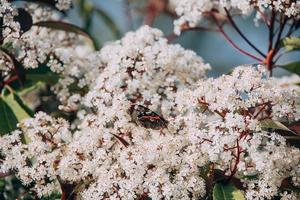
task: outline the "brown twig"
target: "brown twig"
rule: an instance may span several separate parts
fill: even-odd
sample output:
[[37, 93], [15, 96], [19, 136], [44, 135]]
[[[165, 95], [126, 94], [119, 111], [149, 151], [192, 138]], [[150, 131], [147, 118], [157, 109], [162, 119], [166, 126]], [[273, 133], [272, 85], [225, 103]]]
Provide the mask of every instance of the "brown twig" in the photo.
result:
[[270, 27], [271, 22], [270, 21], [265, 14], [266, 13], [263, 13], [258, 7], [257, 9], [258, 13], [261, 15], [267, 26], [268, 27]]
[[269, 39], [268, 52], [270, 52], [273, 47], [273, 42], [274, 30], [274, 26], [276, 14], [274, 8], [272, 7], [271, 17], [269, 29]]
[[235, 159], [235, 163], [233, 167], [233, 168], [232, 170], [230, 166], [230, 171], [231, 173], [228, 179], [229, 179], [229, 180], [233, 178], [233, 177], [236, 173], [237, 171], [237, 167], [240, 161], [240, 154], [242, 153], [239, 145], [239, 141], [237, 138], [236, 142], [236, 146], [237, 152]]
[[235, 43], [225, 32], [222, 26], [220, 25], [218, 21], [214, 15], [213, 13], [212, 16], [219, 30], [219, 31], [224, 37], [227, 41], [232, 46], [236, 49], [243, 54], [256, 60], [260, 62], [261, 63], [263, 63], [263, 60], [260, 58], [242, 49], [236, 44]]
[[231, 15], [230, 14], [230, 13], [226, 7], [224, 7], [224, 9], [228, 18], [228, 19], [232, 25], [233, 27], [237, 32], [246, 42], [249, 46], [250, 46], [262, 56], [265, 57], [267, 56], [261, 51], [250, 41], [249, 40], [241, 31], [237, 25], [234, 21]]

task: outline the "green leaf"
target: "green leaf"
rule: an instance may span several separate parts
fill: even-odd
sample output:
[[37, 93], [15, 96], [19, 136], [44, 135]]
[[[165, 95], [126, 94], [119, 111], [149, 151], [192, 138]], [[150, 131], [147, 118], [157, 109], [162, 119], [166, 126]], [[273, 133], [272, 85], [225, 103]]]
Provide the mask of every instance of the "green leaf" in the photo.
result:
[[231, 183], [226, 184], [222, 183], [216, 183], [213, 189], [213, 200], [245, 200], [245, 198], [242, 192], [239, 190]]
[[283, 124], [281, 122], [270, 119], [266, 119], [260, 122], [260, 126], [263, 128], [269, 128], [274, 129], [287, 131], [292, 133], [296, 135], [298, 135], [293, 131], [291, 130]]
[[24, 200], [28, 200], [37, 199], [33, 196], [30, 196], [29, 192], [25, 192], [30, 190], [29, 189], [28, 185], [27, 187], [23, 186], [21, 181], [17, 179], [14, 175], [10, 175], [12, 176], [7, 177], [4, 179], [0, 179], [0, 199], [13, 200], [20, 199]]
[[26, 70], [26, 79], [24, 84], [21, 88], [19, 84], [15, 82], [10, 85], [20, 96], [22, 96], [34, 90], [38, 90], [41, 89], [47, 84], [51, 86], [57, 83], [60, 77], [60, 75], [53, 72], [47, 67], [40, 65], [38, 68], [34, 69], [30, 69]]
[[0, 113], [1, 117], [0, 122], [0, 134], [2, 135], [10, 132], [16, 129], [17, 128], [17, 124], [23, 120], [24, 119], [32, 117], [34, 113], [33, 112], [28, 106], [26, 106], [18, 94], [13, 91], [9, 91], [11, 92], [7, 95], [4, 95], [0, 96]]
[[58, 82], [60, 76], [59, 75], [59, 74], [52, 72], [48, 66], [41, 64], [43, 65], [39, 65], [39, 67], [35, 69], [31, 69], [27, 70], [26, 76], [27, 80], [32, 81], [36, 83], [37, 82], [42, 82], [47, 83], [51, 85], [52, 85]]
[[87, 41], [90, 45], [95, 46], [92, 38], [86, 31], [79, 27], [75, 25], [71, 24], [61, 21], [42, 21], [34, 24], [34, 26], [37, 26], [49, 28], [62, 31], [73, 33], [80, 35], [86, 38]]
[[34, 91], [38, 91], [42, 89], [44, 86], [45, 88], [45, 84], [39, 81], [34, 83], [32, 82], [34, 84], [31, 84], [24, 88], [19, 90], [18, 91], [19, 96], [23, 97], [23, 96], [28, 94], [29, 93]]
[[52, 73], [47, 73], [45, 74], [27, 74], [26, 78], [29, 80], [31, 80], [35, 82], [43, 82], [48, 83], [52, 85], [58, 82], [59, 76], [59, 75]]
[[246, 175], [242, 176], [242, 179], [251, 180], [259, 179], [258, 178], [258, 174], [255, 174], [251, 175]]
[[23, 101], [19, 96], [17, 93], [13, 92], [6, 96], [1, 97], [6, 101], [6, 102], [9, 106], [14, 112], [18, 120], [18, 121], [22, 121], [24, 119], [32, 117], [34, 114], [32, 110], [26, 105], [25, 105]]
[[11, 42], [7, 42], [3, 44], [0, 46], [0, 49], [12, 50], [13, 48], [13, 43]]
[[298, 37], [291, 37], [287, 38], [284, 38], [281, 42], [281, 46], [285, 47], [287, 51], [291, 51], [300, 50], [300, 38]]
[[17, 118], [14, 113], [13, 111], [2, 97], [0, 97], [0, 116], [1, 114], [0, 123], [0, 135], [3, 135], [12, 131], [16, 129], [16, 126], [18, 122]]
[[289, 63], [281, 66], [279, 66], [286, 70], [296, 74], [299, 75], [300, 75], [300, 61], [298, 61], [296, 62]]

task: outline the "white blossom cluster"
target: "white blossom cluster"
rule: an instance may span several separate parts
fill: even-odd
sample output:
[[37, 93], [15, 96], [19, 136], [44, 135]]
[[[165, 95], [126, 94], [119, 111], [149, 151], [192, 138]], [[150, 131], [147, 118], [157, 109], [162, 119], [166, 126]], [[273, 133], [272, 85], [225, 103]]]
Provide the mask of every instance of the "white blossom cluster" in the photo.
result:
[[[58, 84], [53, 88], [62, 104], [60, 108], [67, 111], [77, 111], [77, 119], [71, 125], [63, 119], [55, 119], [44, 113], [37, 113], [34, 118], [26, 120], [19, 124], [19, 129], [0, 138], [0, 172], [15, 172], [20, 180], [26, 185], [31, 185], [38, 196], [46, 196], [60, 189], [64, 183], [74, 184], [79, 199], [137, 199], [149, 196], [154, 200], [165, 199], [198, 199], [207, 195], [205, 177], [200, 176], [200, 169], [212, 164], [215, 169], [222, 170], [224, 177], [240, 179], [246, 189], [245, 195], [247, 199], [271, 199], [275, 196], [279, 196], [283, 199], [299, 199], [299, 193], [278, 190], [284, 180], [290, 179], [295, 187], [300, 187], [300, 150], [290, 145], [283, 136], [266, 128], [272, 123], [290, 124], [300, 119], [300, 88], [292, 83], [299, 82], [299, 77], [275, 79], [266, 79], [263, 67], [245, 66], [238, 67], [229, 75], [207, 79], [205, 74], [211, 67], [192, 51], [183, 49], [180, 45], [168, 44], [161, 31], [144, 26], [136, 31], [127, 33], [121, 40], [108, 44], [98, 52], [94, 52], [76, 35], [34, 26], [28, 33], [5, 38], [5, 42], [11, 42], [18, 58], [27, 68], [36, 68], [41, 63], [46, 63], [51, 70], [61, 75]], [[232, 7], [246, 13], [254, 7], [247, 1], [190, 1], [170, 1], [176, 4], [176, 11], [181, 17], [178, 22], [179, 27], [187, 21], [191, 27], [196, 25], [204, 12], [223, 6]], [[163, 126], [158, 130], [145, 127], [133, 117], [132, 110], [138, 105], [144, 106], [156, 115], [155, 119], [163, 119]], [[256, 6], [265, 6], [274, 5], [277, 10], [287, 13], [288, 8], [297, 9], [298, 1], [288, 7], [280, 8], [284, 1], [256, 1]], [[29, 6], [28, 10], [33, 13], [34, 21], [45, 18], [54, 19], [56, 14]], [[68, 8], [70, 0], [56, 2], [59, 9]], [[6, 10], [14, 8], [4, 0]], [[1, 10], [10, 19], [14, 18]]]
[[[64, 104], [59, 108], [69, 111], [78, 109], [78, 105], [81, 104], [82, 95], [68, 90], [69, 86], [75, 84], [80, 88], [88, 87], [90, 91], [86, 98], [85, 105], [89, 107], [96, 103], [94, 95], [102, 96], [97, 92], [105, 86], [105, 97], [110, 93], [120, 93], [122, 90], [122, 95], [127, 94], [125, 99], [129, 99], [131, 103], [140, 103], [148, 105], [153, 109], [157, 111], [162, 109], [166, 112], [170, 112], [170, 108], [163, 105], [174, 98], [174, 93], [184, 87], [182, 84], [189, 85], [195, 81], [205, 76], [205, 72], [211, 67], [207, 64], [204, 64], [201, 58], [191, 51], [185, 50], [178, 45], [168, 45], [167, 40], [162, 37], [162, 32], [156, 29], [150, 29], [148, 26], [140, 29], [135, 33], [129, 33], [120, 41], [107, 45], [99, 52], [90, 54], [91, 50], [78, 46], [79, 53], [73, 52], [74, 55], [70, 54], [71, 48], [56, 51], [56, 53], [64, 63], [64, 68], [62, 72], [62, 77], [55, 89], [60, 101]], [[160, 67], [165, 66], [163, 71]], [[99, 111], [101, 105], [99, 103]]]
[[[54, 88], [54, 90], [57, 94], [58, 98], [65, 106], [61, 106], [69, 111], [77, 108], [74, 102], [78, 101], [79, 94], [70, 94], [70, 85], [75, 84], [82, 89], [86, 84], [83, 80], [78, 83], [84, 74], [88, 77], [87, 73], [96, 65], [93, 60], [97, 61], [100, 59], [93, 59], [93, 56], [89, 56], [89, 58], [85, 59], [86, 55], [92, 52], [93, 48], [85, 44], [83, 37], [75, 34], [43, 27], [32, 26], [30, 30], [24, 33], [21, 32], [19, 22], [14, 21], [13, 17], [18, 15], [18, 11], [16, 7], [4, 0], [1, 1], [1, 13], [3, 17], [5, 25], [3, 29], [3, 44], [9, 47], [8, 51], [26, 68], [36, 68], [42, 64], [46, 65], [52, 71], [60, 75], [59, 82]], [[59, 21], [59, 16], [56, 11], [47, 7], [33, 3], [26, 4], [26, 9], [31, 15], [34, 23], [41, 21]], [[11, 59], [1, 55], [1, 63], [7, 63], [1, 65], [1, 70], [6, 71], [10, 69], [5, 69], [5, 65], [11, 68]], [[57, 3], [65, 6], [72, 2], [68, 0], [64, 1], [59, 0]]]
[[174, 31], [176, 34], [180, 34], [181, 30], [187, 26], [190, 27], [195, 27], [204, 16], [208, 12], [212, 11], [213, 9], [217, 10], [222, 13], [224, 13], [224, 7], [235, 10], [242, 13], [244, 15], [248, 14], [257, 8], [261, 9], [263, 12], [269, 9], [273, 9], [278, 12], [283, 13], [288, 17], [299, 17], [300, 9], [300, 0], [293, 1], [287, 0], [260, 0], [256, 1], [248, 0], [232, 0], [228, 1], [224, 0], [170, 0], [170, 8], [175, 8], [176, 14], [180, 17], [174, 23], [175, 28]]
[[60, 10], [67, 10], [71, 7], [72, 3], [72, 0], [56, 0], [56, 2], [55, 6]]
[[[75, 134], [76, 140], [71, 146], [69, 155], [62, 158], [60, 166], [62, 171], [61, 176], [70, 181], [78, 181], [90, 175], [94, 178], [95, 182], [81, 194], [84, 199], [97, 199], [105, 197], [127, 199], [135, 199], [141, 195], [146, 194], [155, 199], [195, 199], [205, 194], [205, 186], [203, 180], [199, 175], [198, 168], [205, 164], [206, 158], [198, 157], [202, 153], [194, 146], [189, 144], [185, 135], [173, 135], [170, 130], [156, 130], [146, 129], [133, 122], [128, 110], [132, 104], [139, 104], [144, 105], [166, 118], [174, 117], [175, 113], [174, 102], [177, 92], [204, 77], [209, 65], [205, 64], [195, 53], [184, 49], [177, 45], [168, 45], [167, 40], [162, 37], [161, 31], [145, 26], [134, 32], [128, 33], [122, 40], [108, 45], [101, 50], [99, 54], [104, 68], [91, 85], [90, 90], [84, 99], [85, 106], [95, 111], [84, 116], [80, 127], [82, 131]], [[73, 171], [65, 172], [71, 169], [70, 165], [77, 162], [74, 152], [83, 156], [84, 160], [83, 164], [78, 172]], [[129, 143], [127, 148], [122, 139]], [[94, 173], [95, 165], [98, 170]]]
[[[210, 68], [208, 64], [204, 64], [201, 58], [191, 51], [185, 50], [178, 45], [169, 45], [162, 35], [161, 31], [145, 26], [134, 32], [130, 32], [121, 40], [106, 46], [99, 52], [91, 55], [72, 66], [72, 56], [67, 56], [62, 52], [64, 59], [72, 72], [76, 76], [76, 69], [86, 67], [87, 62], [91, 62], [92, 68], [88, 67], [77, 85], [88, 86], [89, 91], [85, 97], [78, 96], [77, 101], [73, 101], [73, 108], [83, 103], [85, 107], [78, 111], [78, 115], [82, 122], [78, 127], [70, 143], [66, 145], [57, 145], [52, 154], [54, 159], [47, 159], [51, 163], [47, 170], [56, 174], [62, 181], [87, 184], [79, 193], [82, 199], [99, 199], [103, 198], [128, 199], [135, 199], [144, 195], [150, 196], [154, 199], [196, 199], [205, 195], [205, 182], [199, 175], [199, 167], [206, 164], [207, 159], [194, 144], [191, 144], [185, 134], [175, 134], [169, 127], [164, 130], [157, 130], [147, 129], [136, 124], [128, 112], [132, 104], [139, 104], [147, 106], [166, 118], [172, 118], [176, 116], [175, 103], [176, 93], [205, 77], [205, 72]], [[56, 188], [58, 182], [51, 182], [54, 187], [40, 186], [45, 189], [34, 188], [40, 196], [48, 194]], [[9, 157], [12, 149], [4, 148], [1, 152]], [[35, 143], [39, 146], [46, 146], [31, 138], [29, 146]], [[2, 171], [16, 168], [14, 164], [8, 165]], [[28, 176], [28, 180], [35, 181], [35, 177]], [[24, 135], [31, 131], [23, 128]], [[39, 116], [35, 116], [34, 122], [38, 122]], [[36, 172], [37, 177], [46, 178]], [[17, 171], [22, 171], [22, 167], [18, 167]], [[37, 124], [36, 130], [42, 127]], [[55, 124], [51, 123], [50, 129]], [[70, 97], [68, 93], [64, 96]], [[4, 138], [0, 140], [8, 140]]]
[[193, 52], [182, 48], [178, 45], [173, 45], [167, 44], [167, 40], [162, 37], [162, 31], [145, 26], [134, 32], [130, 32], [121, 40], [106, 46], [100, 51], [99, 56], [105, 67], [102, 73], [98, 75], [94, 82], [90, 87], [90, 91], [87, 96], [85, 101], [87, 106], [96, 106], [101, 112], [105, 112], [101, 106], [110, 104], [115, 101], [125, 99], [130, 103], [137, 103], [149, 106], [150, 109], [161, 112], [166, 115], [170, 115], [171, 109], [170, 101], [174, 99], [176, 92], [182, 89], [200, 79], [205, 77], [205, 73], [211, 67], [207, 64], [204, 64], [202, 59]]
[[[57, 72], [62, 72], [62, 65], [59, 61], [63, 62], [56, 52], [62, 49], [67, 49], [72, 50], [79, 46], [83, 46], [84, 42], [81, 37], [73, 33], [68, 33], [61, 31], [56, 31], [52, 29], [36, 26], [32, 26], [29, 31], [23, 33], [20, 29], [20, 25], [18, 21], [15, 21], [14, 17], [18, 15], [18, 9], [6, 0], [1, 0], [0, 17], [3, 17], [3, 28], [1, 28], [2, 33], [3, 45], [8, 44], [13, 47], [9, 51], [27, 68], [36, 68], [41, 63], [48, 63], [52, 71]], [[54, 21], [59, 19], [58, 14], [52, 9], [33, 3], [27, 3], [26, 8], [27, 12], [31, 15], [34, 23], [41, 21], [54, 20]], [[69, 0], [59, 0], [57, 4], [68, 5]]]
[[299, 194], [298, 194], [294, 192], [290, 192], [290, 193], [286, 191], [280, 194], [281, 200], [298, 200], [300, 198]]
[[[98, 72], [95, 68], [98, 64], [97, 55], [93, 56], [86, 56], [92, 52], [93, 48], [85, 44], [85, 38], [79, 35], [62, 31], [55, 30], [48, 28], [36, 26], [32, 26], [29, 31], [23, 33], [20, 29], [20, 23], [14, 20], [14, 16], [18, 15], [17, 7], [5, 0], [1, 0], [1, 16], [3, 16], [4, 27], [3, 28], [3, 42], [4, 46], [9, 46], [8, 50], [26, 69], [31, 68], [36, 68], [42, 64], [48, 66], [52, 72], [59, 74], [59, 81], [53, 88], [62, 104], [61, 108], [70, 111], [76, 110], [78, 106], [74, 103], [79, 101], [81, 95], [74, 92], [73, 90], [71, 95], [70, 88], [74, 85], [80, 89], [86, 86], [89, 80], [93, 80], [90, 76], [95, 76]], [[25, 6], [26, 10], [32, 17], [34, 23], [42, 21], [60, 21], [60, 17], [56, 11], [45, 6], [35, 3], [26, 3]], [[0, 55], [1, 70], [6, 71], [11, 70], [12, 65], [11, 60], [4, 55]], [[60, 9], [67, 8], [67, 4], [71, 5], [71, 0], [58, 0], [56, 6], [61, 5]]]
[[1, 160], [0, 171], [15, 171], [17, 176], [22, 182], [25, 185], [33, 185], [35, 191], [40, 198], [42, 195], [47, 196], [55, 191], [59, 191], [59, 183], [58, 185], [55, 169], [55, 164], [57, 159], [59, 159], [62, 153], [60, 149], [71, 140], [72, 136], [71, 132], [69, 130], [69, 123], [62, 118], [54, 119], [44, 113], [37, 113], [34, 118], [26, 120], [23, 123], [19, 124], [19, 130], [17, 130], [8, 135], [1, 137], [0, 142], [0, 151], [6, 155], [5, 159]]
[[6, 0], [1, 0], [0, 3], [0, 19], [2, 19], [4, 21], [0, 23], [1, 29], [0, 37], [1, 41], [3, 38], [19, 38], [20, 36], [20, 25], [18, 22], [14, 21], [14, 17], [18, 15], [18, 13], [17, 9], [13, 6]]
[[265, 79], [265, 74], [262, 66], [256, 69], [252, 66], [242, 66], [236, 68], [231, 75], [224, 75], [216, 79], [201, 80], [189, 91], [183, 91], [178, 97], [178, 108], [183, 115], [177, 118], [178, 122], [185, 128], [181, 130], [189, 133], [191, 142], [200, 145], [202, 153], [206, 153], [209, 160], [215, 164], [215, 168], [224, 171], [224, 175], [231, 177], [233, 175], [240, 178], [244, 183], [247, 190], [246, 195], [247, 199], [271, 199], [278, 194], [278, 189], [284, 179], [292, 177], [295, 185], [299, 185], [299, 170], [300, 150], [287, 144], [286, 139], [277, 133], [264, 130], [265, 124], [273, 120], [288, 123], [299, 120], [300, 112], [300, 90], [292, 87], [283, 87], [277, 79]]
[[82, 104], [81, 100], [90, 85], [102, 71], [103, 69], [102, 61], [99, 58], [98, 52], [92, 53], [91, 49], [87, 46], [80, 45], [74, 48], [76, 49], [66, 48], [61, 48], [55, 52], [63, 62], [63, 67], [60, 73], [60, 77], [57, 84], [53, 86], [53, 90], [61, 103], [59, 109], [69, 112], [78, 110]]
[[[1, 24], [2, 25], [1, 30], [1, 39], [9, 40], [12, 39], [19, 39], [22, 33], [20, 29], [20, 25], [14, 18], [18, 16], [18, 10], [16, 6], [11, 3], [7, 0], [1, 0], [0, 3], [0, 18], [3, 18]], [[55, 18], [55, 12], [37, 4], [36, 4], [29, 3], [25, 5], [27, 6], [29, 11], [32, 11], [34, 21], [40, 21], [36, 19], [41, 19], [46, 20], [51, 18]], [[71, 7], [71, 0], [57, 0], [56, 7], [61, 10], [65, 10]], [[35, 35], [31, 36], [34, 37]]]

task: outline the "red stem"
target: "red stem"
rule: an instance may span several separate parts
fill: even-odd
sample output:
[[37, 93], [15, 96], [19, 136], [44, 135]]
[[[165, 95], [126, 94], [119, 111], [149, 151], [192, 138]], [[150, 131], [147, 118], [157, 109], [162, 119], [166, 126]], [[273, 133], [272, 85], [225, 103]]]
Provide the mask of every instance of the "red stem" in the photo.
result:
[[268, 20], [267, 16], [264, 14], [266, 13], [264, 13], [258, 8], [257, 10], [260, 14], [268, 27], [270, 27], [270, 23], [271, 25], [270, 20]]
[[269, 41], [268, 52], [271, 52], [269, 51], [273, 48], [273, 44], [274, 28], [274, 24], [276, 15], [274, 14], [276, 14], [273, 7], [272, 6], [271, 20], [269, 28]]
[[14, 76], [13, 76], [3, 82], [3, 85], [6, 85], [14, 81], [19, 79], [20, 78], [16, 75]]
[[235, 145], [234, 147], [230, 147], [230, 148], [223, 147], [224, 152], [225, 151], [229, 151], [237, 148]]
[[210, 140], [205, 138], [201, 138], [204, 140], [200, 143], [200, 145], [204, 143], [205, 142], [213, 143], [214, 142]]
[[229, 177], [230, 180], [233, 176], [234, 176], [237, 171], [237, 167], [240, 161], [240, 157], [241, 151], [239, 144], [239, 140], [237, 138], [236, 145], [237, 152], [234, 166], [232, 170], [230, 168], [231, 174]]
[[264, 104], [261, 108], [257, 113], [254, 117], [253, 115], [253, 119], [255, 119], [260, 115], [258, 114], [262, 114], [261, 113], [265, 108], [267, 105], [268, 104]]
[[255, 51], [259, 53], [261, 56], [266, 57], [266, 55], [262, 52], [251, 42], [250, 41], [241, 31], [234, 21], [226, 7], [224, 7], [224, 9], [226, 13], [229, 20], [233, 27], [241, 37], [245, 40], [248, 45], [252, 47]]
[[245, 55], [247, 55], [247, 56], [252, 58], [260, 62], [261, 63], [263, 63], [263, 60], [260, 58], [259, 58], [252, 54], [242, 49], [233, 42], [233, 40], [231, 40], [231, 38], [227, 35], [223, 29], [223, 28], [219, 23], [215, 16], [214, 15], [213, 13], [212, 16], [215, 22], [219, 29], [219, 31], [230, 44], [232, 46], [240, 52]]

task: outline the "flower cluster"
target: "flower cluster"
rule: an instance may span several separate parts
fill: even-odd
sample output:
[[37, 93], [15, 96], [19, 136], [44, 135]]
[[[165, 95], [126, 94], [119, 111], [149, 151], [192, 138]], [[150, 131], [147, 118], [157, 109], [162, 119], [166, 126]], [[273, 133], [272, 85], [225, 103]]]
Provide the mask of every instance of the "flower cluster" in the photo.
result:
[[60, 10], [67, 10], [71, 7], [72, 3], [72, 0], [56, 0], [56, 2], [55, 6]]
[[19, 130], [17, 130], [8, 135], [1, 137], [0, 142], [0, 152], [5, 155], [5, 159], [1, 160], [0, 171], [2, 172], [15, 171], [18, 178], [22, 181], [24, 185], [33, 185], [35, 192], [40, 196], [44, 195], [47, 196], [55, 191], [59, 191], [59, 183], [58, 185], [55, 169], [56, 160], [60, 157], [62, 153], [60, 149], [64, 147], [71, 139], [72, 135], [70, 131], [68, 122], [61, 118], [54, 119], [44, 113], [37, 113], [34, 118], [26, 120], [23, 123], [19, 124]]
[[[295, 133], [288, 128], [290, 124], [300, 120], [300, 88], [295, 84], [300, 80], [298, 76], [278, 78], [266, 78], [265, 66], [240, 66], [235, 68], [231, 74], [215, 78], [206, 78], [206, 72], [211, 68], [194, 52], [183, 48], [179, 45], [169, 44], [161, 31], [147, 26], [142, 27], [136, 31], [127, 33], [121, 40], [107, 44], [99, 51], [93, 52], [80, 36], [70, 33], [34, 26], [24, 34], [20, 29], [20, 24], [14, 21], [19, 11], [5, 0], [1, 0], [0, 18], [4, 20], [5, 28], [1, 35], [4, 44], [11, 44], [10, 53], [27, 68], [38, 68], [42, 63], [61, 76], [53, 89], [61, 103], [60, 110], [76, 112], [76, 119], [70, 123], [61, 118], [56, 119], [41, 112], [19, 124], [18, 129], [7, 135], [0, 137], [0, 173], [14, 172], [24, 185], [29, 185], [40, 198], [60, 190], [65, 195], [65, 186], [69, 185], [78, 199], [143, 199], [149, 197], [154, 200], [167, 199], [196, 199], [209, 197], [211, 191], [206, 191], [215, 180], [209, 180], [218, 172], [223, 181], [236, 179], [240, 181], [247, 199], [271, 199], [276, 196], [285, 199], [300, 199], [298, 192], [284, 190], [283, 185], [287, 183], [295, 187], [300, 187], [300, 150], [290, 144], [287, 138]], [[288, 16], [299, 16], [299, 1], [248, 1], [172, 0], [180, 19], [176, 22], [178, 34], [183, 26], [195, 27], [205, 13], [225, 7], [234, 9], [245, 14], [256, 8], [264, 9], [270, 7]], [[25, 11], [32, 14], [33, 23], [44, 19], [57, 19], [56, 11], [46, 9], [34, 4], [28, 4]], [[70, 0], [58, 0], [55, 4], [60, 11], [70, 7]], [[10, 66], [7, 62], [2, 61], [1, 66]], [[10, 56], [4, 52], [2, 57]], [[200, 173], [208, 169], [206, 174]]]
[[232, 0], [228, 1], [220, 0], [170, 0], [171, 7], [175, 8], [175, 11], [179, 17], [174, 23], [175, 27], [175, 33], [180, 34], [181, 30], [187, 26], [190, 27], [195, 27], [202, 18], [209, 12], [213, 10], [217, 10], [222, 13], [224, 13], [224, 7], [229, 9], [233, 9], [244, 14], [248, 14], [254, 10], [258, 9], [263, 12], [267, 12], [270, 8], [277, 12], [284, 13], [288, 17], [298, 17], [300, 12], [300, 1], [275, 0], [261, 0], [257, 1], [245, 0]]
[[[58, 62], [61, 60], [56, 51], [62, 50], [67, 51], [66, 49], [73, 49], [84, 44], [83, 39], [74, 34], [61, 31], [57, 31], [42, 27], [27, 25], [29, 26], [25, 33], [21, 28], [23, 21], [18, 18], [19, 12], [21, 11], [27, 16], [19, 16], [21, 17], [25, 17], [33, 21], [31, 23], [36, 23], [40, 21], [56, 20], [60, 17], [55, 10], [33, 3], [26, 4], [26, 9], [19, 9], [6, 0], [1, 0], [0, 19], [4, 21], [1, 23], [1, 39], [3, 42], [3, 46], [9, 46], [9, 51], [27, 68], [36, 68], [41, 63], [47, 63], [53, 69], [51, 70], [60, 72], [62, 67]], [[66, 7], [67, 4], [70, 4], [70, 0], [58, 0], [57, 6], [61, 7]]]
[[147, 105], [151, 109], [159, 112], [165, 115], [170, 115], [171, 110], [170, 102], [176, 96], [176, 92], [204, 77], [206, 72], [211, 67], [207, 64], [204, 64], [201, 58], [197, 56], [194, 52], [184, 49], [178, 45], [168, 45], [166, 39], [162, 37], [162, 32], [156, 29], [152, 29], [148, 26], [144, 26], [135, 32], [128, 33], [122, 40], [106, 46], [100, 52], [100, 58], [105, 67], [102, 72], [90, 86], [90, 91], [87, 96], [85, 101], [87, 107], [96, 106], [100, 112], [106, 113], [105, 109], [103, 109], [103, 105], [112, 105], [113, 102], [124, 100], [122, 104], [126, 102]]
[[[165, 198], [170, 199], [181, 199], [196, 198], [205, 195], [205, 186], [197, 168], [205, 164], [205, 158], [197, 157], [201, 154], [196, 147], [187, 143], [187, 138], [183, 135], [172, 135], [171, 130], [153, 130], [138, 126], [128, 111], [132, 105], [143, 105], [156, 112], [166, 119], [172, 118], [176, 114], [174, 102], [177, 92], [190, 85], [200, 78], [205, 76], [205, 71], [210, 68], [194, 53], [184, 49], [177, 45], [168, 45], [167, 40], [162, 37], [161, 31], [145, 26], [134, 32], [130, 32], [121, 40], [105, 47], [98, 53], [104, 67], [102, 71], [90, 85], [90, 90], [84, 98], [85, 106], [95, 111], [82, 116], [83, 120], [79, 131], [75, 134], [76, 140], [70, 146], [69, 153], [62, 158], [59, 167], [62, 171], [61, 176], [70, 181], [84, 180], [91, 175], [95, 181], [89, 188], [82, 192], [82, 197], [86, 199], [112, 197], [124, 199], [134, 199], [143, 195], [148, 195], [155, 199]], [[77, 154], [82, 156], [81, 167], [75, 171], [70, 170], [78, 161]], [[94, 173], [95, 165], [98, 170]], [[64, 173], [69, 169], [70, 174]]]
[[247, 199], [256, 199], [265, 198], [270, 199], [277, 194], [283, 180], [287, 178], [293, 177], [298, 180], [300, 151], [296, 148], [289, 145], [284, 137], [274, 132], [270, 132], [264, 128], [268, 124], [277, 122], [288, 123], [299, 120], [300, 114], [300, 109], [299, 88], [283, 87], [277, 79], [265, 79], [265, 74], [262, 66], [256, 69], [252, 66], [242, 66], [236, 68], [231, 75], [224, 75], [216, 79], [201, 80], [189, 91], [183, 91], [181, 95], [178, 95], [178, 108], [181, 110], [182, 116], [177, 118], [178, 122], [184, 125], [183, 131], [189, 132], [191, 142], [199, 145], [203, 153], [207, 154], [210, 161], [215, 164], [215, 168], [224, 171], [224, 175], [230, 177], [236, 176], [240, 178], [244, 183], [247, 190]]
[[[47, 170], [50, 177], [46, 177], [36, 172], [37, 177], [47, 183], [51, 180], [52, 187], [48, 184], [40, 184], [35, 189], [39, 196], [46, 195], [55, 189], [58, 184], [53, 178], [54, 173], [60, 181], [75, 184], [83, 183], [85, 185], [79, 193], [82, 199], [99, 199], [103, 198], [134, 199], [144, 196], [150, 196], [154, 199], [196, 199], [205, 195], [205, 182], [199, 175], [199, 167], [206, 164], [207, 159], [196, 145], [190, 143], [185, 134], [176, 134], [172, 131], [172, 127], [163, 126], [161, 130], [156, 130], [138, 125], [128, 110], [134, 105], [143, 105], [154, 111], [167, 120], [176, 117], [175, 101], [177, 92], [193, 84], [201, 78], [205, 78], [205, 73], [210, 67], [201, 60], [194, 52], [185, 50], [178, 45], [169, 45], [162, 35], [161, 31], [145, 26], [134, 32], [130, 32], [121, 40], [106, 46], [101, 51], [82, 59], [75, 64], [71, 57], [65, 57], [67, 69], [63, 72], [83, 77], [81, 81], [76, 83], [79, 87], [88, 86], [88, 92], [84, 97], [74, 94], [66, 94], [64, 99], [72, 101], [62, 108], [79, 108], [78, 116], [81, 120], [70, 142], [64, 145], [57, 145], [53, 149], [53, 144], [46, 139], [41, 142], [40, 138], [31, 137], [29, 145], [21, 144], [27, 148], [33, 145], [38, 146], [34, 149], [49, 147], [51, 151], [35, 152], [52, 158], [47, 160]], [[42, 131], [40, 123], [40, 114], [33, 119], [34, 131]], [[84, 68], [89, 60], [94, 67], [88, 67], [85, 72], [78, 75], [75, 68]], [[15, 149], [3, 147], [2, 152], [5, 156], [10, 156], [12, 152], [19, 152]], [[1, 171], [6, 171], [16, 168], [14, 164], [7, 163]], [[44, 127], [44, 131], [51, 130], [56, 126], [54, 122]], [[20, 176], [24, 183], [38, 180], [30, 175], [27, 180]], [[23, 128], [21, 133], [25, 135], [30, 134], [32, 130]], [[17, 168], [19, 174], [26, 173], [22, 170], [26, 166], [21, 166]], [[11, 135], [0, 139], [5, 142]], [[43, 116], [48, 120], [48, 116]]]
[[[3, 16], [2, 38], [4, 44], [2, 45], [6, 52], [9, 52], [10, 58], [8, 55], [1, 53], [1, 71], [8, 71], [14, 69], [11, 57], [12, 57], [22, 64], [26, 69], [35, 68], [42, 65], [49, 67], [50, 70], [60, 75], [61, 75], [58, 84], [53, 87], [53, 88], [63, 105], [62, 107], [69, 111], [77, 109], [73, 102], [78, 101], [78, 94], [70, 94], [69, 89], [72, 84], [81, 88], [85, 86], [86, 84], [83, 80], [78, 84], [84, 73], [87, 77], [87, 73], [95, 64], [93, 60], [99, 61], [90, 56], [86, 60], [84, 57], [91, 52], [93, 48], [87, 45], [83, 37], [73, 33], [68, 33], [64, 31], [54, 30], [53, 29], [39, 26], [31, 26], [30, 29], [23, 32], [20, 28], [20, 22], [15, 19], [18, 14], [19, 9], [12, 4], [5, 0], [1, 0], [1, 10], [0, 20]], [[32, 18], [32, 23], [37, 23], [41, 21], [59, 21], [60, 17], [56, 10], [44, 6], [37, 3], [26, 3], [25, 8], [21, 11], [28, 14], [27, 18]], [[56, 6], [60, 9], [64, 9], [71, 5], [71, 0], [58, 0]]]
[[13, 6], [6, 0], [1, 0], [0, 3], [1, 4], [0, 11], [0, 26], [1, 28], [0, 33], [0, 37], [1, 41], [3, 38], [19, 38], [20, 36], [20, 24], [14, 20], [14, 17], [18, 15], [18, 13], [17, 9]]

